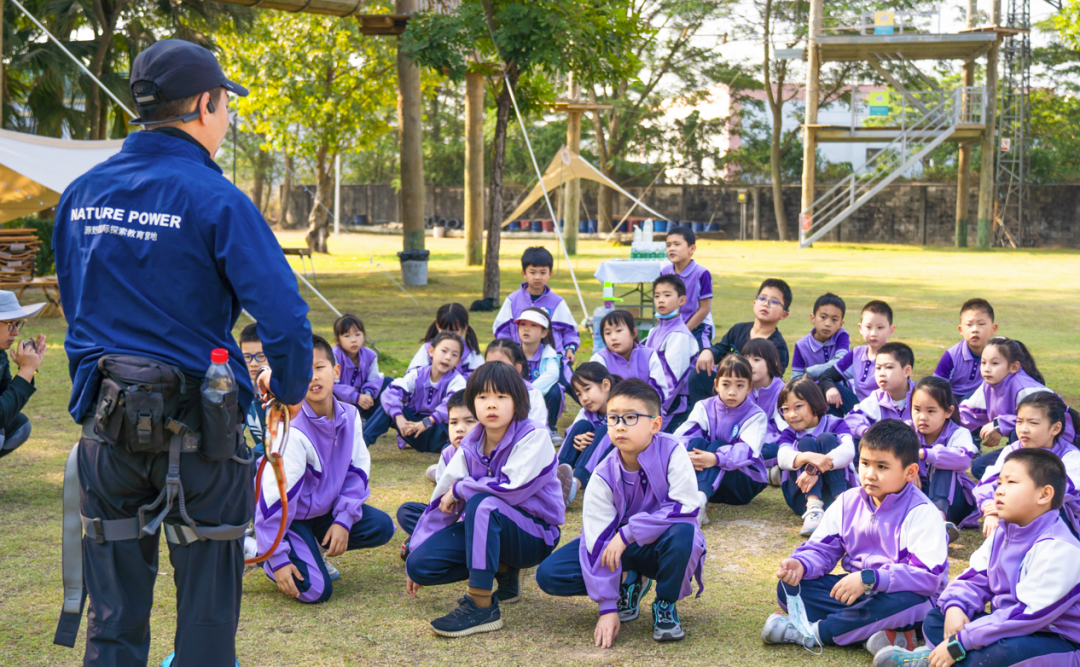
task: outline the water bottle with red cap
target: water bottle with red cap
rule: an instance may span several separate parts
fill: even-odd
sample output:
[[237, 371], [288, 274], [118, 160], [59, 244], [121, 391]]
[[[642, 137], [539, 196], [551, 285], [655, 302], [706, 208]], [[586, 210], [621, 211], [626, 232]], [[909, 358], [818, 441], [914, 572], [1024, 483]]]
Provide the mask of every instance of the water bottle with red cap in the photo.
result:
[[217, 348], [211, 351], [211, 364], [208, 369], [201, 387], [204, 403], [209, 403], [213, 405], [223, 405], [230, 393], [235, 394], [237, 390], [235, 378], [228, 364], [229, 356], [227, 349]]

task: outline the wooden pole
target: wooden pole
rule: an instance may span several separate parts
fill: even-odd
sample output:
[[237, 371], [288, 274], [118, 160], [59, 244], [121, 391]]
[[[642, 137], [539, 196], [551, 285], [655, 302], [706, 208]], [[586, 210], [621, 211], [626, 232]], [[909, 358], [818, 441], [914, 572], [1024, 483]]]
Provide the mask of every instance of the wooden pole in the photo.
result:
[[[580, 180], [576, 178], [566, 182], [564, 202], [565, 208], [563, 216], [564, 224], [563, 232], [567, 253], [572, 256], [576, 255], [580, 219], [581, 191]], [[568, 114], [566, 144], [571, 153], [576, 154], [580, 153], [581, 125], [581, 112], [570, 110]], [[571, 102], [578, 102], [580, 97], [580, 84], [572, 72], [569, 76], [570, 82], [569, 98]]]
[[465, 161], [465, 212], [464, 217], [466, 246], [464, 263], [468, 266], [483, 266], [484, 192], [484, 175], [483, 171], [484, 137], [483, 131], [484, 115], [484, 77], [482, 72], [466, 72], [465, 129], [466, 144]]
[[[419, 67], [409, 61], [399, 49], [397, 57], [398, 71], [398, 112], [400, 147], [400, 190], [403, 231], [403, 250], [422, 250], [425, 245], [424, 216], [424, 188], [421, 117], [422, 109], [421, 80]], [[410, 15], [416, 10], [416, 0], [396, 0], [396, 12], [402, 15]]]
[[[979, 249], [990, 249], [992, 244], [993, 222], [993, 211], [995, 199], [995, 160], [997, 149], [996, 118], [998, 75], [998, 59], [1000, 40], [1000, 35], [987, 54], [985, 87], [986, 91], [985, 128], [982, 141], [976, 242]], [[1000, 24], [1000, 16], [1001, 0], [994, 0], [991, 18], [991, 25], [996, 26]]]
[[[804, 146], [804, 159], [802, 178], [801, 210], [805, 210], [812, 205], [815, 199], [815, 180], [816, 134], [810, 127], [817, 124], [819, 99], [820, 53], [818, 49], [818, 38], [822, 33], [824, 0], [812, 0], [810, 4], [809, 19], [809, 31], [807, 45], [808, 68], [805, 95]], [[798, 221], [800, 242], [805, 238], [806, 234], [802, 218]], [[781, 90], [776, 94], [783, 95]]]
[[2, 59], [3, 57], [3, 40], [4, 32], [5, 4], [3, 0], [0, 0], [0, 129], [3, 129], [3, 98], [5, 78]]
[[755, 187], [752, 189], [753, 195], [753, 234], [752, 238], [756, 241], [760, 240], [760, 222], [761, 212], [760, 189], [761, 188]]
[[[958, 174], [955, 235], [954, 242], [955, 247], [968, 247], [968, 219], [970, 199], [971, 143], [961, 143], [959, 147], [958, 162]], [[963, 86], [968, 87], [974, 86], [974, 74], [975, 64], [973, 60], [965, 64], [963, 68]], [[974, 29], [977, 10], [977, 0], [968, 0], [966, 29]]]

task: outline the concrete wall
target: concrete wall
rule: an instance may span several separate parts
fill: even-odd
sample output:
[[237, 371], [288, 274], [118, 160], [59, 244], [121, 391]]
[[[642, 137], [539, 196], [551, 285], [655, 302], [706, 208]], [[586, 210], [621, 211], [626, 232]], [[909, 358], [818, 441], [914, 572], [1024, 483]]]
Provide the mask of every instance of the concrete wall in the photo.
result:
[[[828, 241], [890, 243], [925, 245], [952, 245], [955, 225], [956, 187], [948, 184], [895, 184], [888, 187], [827, 235]], [[643, 201], [656, 211], [673, 220], [717, 223], [728, 238], [738, 238], [740, 221], [739, 186], [656, 186], [644, 195]], [[1080, 184], [1031, 186], [1031, 227], [1027, 236], [1036, 246], [1080, 248]], [[343, 221], [352, 222], [354, 215], [367, 214], [369, 221], [381, 223], [400, 219], [398, 197], [390, 185], [346, 185], [341, 188]], [[427, 187], [425, 214], [462, 219], [464, 212], [463, 187]], [[758, 187], [761, 239], [778, 239], [771, 187]], [[800, 187], [793, 185], [782, 188], [790, 238], [797, 238], [797, 220], [800, 207]], [[312, 199], [301, 187], [295, 187], [290, 204], [290, 219], [304, 221], [310, 211]], [[974, 246], [976, 230], [977, 189], [973, 186], [969, 200], [969, 244]], [[596, 215], [596, 190], [587, 182], [582, 198], [590, 218]], [[620, 217], [633, 204], [627, 197], [616, 195], [614, 209]], [[550, 217], [542, 200], [524, 217], [536, 219]], [[522, 193], [522, 189], [508, 188], [505, 202], [508, 212]], [[754, 204], [751, 196], [747, 204], [748, 238], [752, 227]], [[641, 198], [644, 188], [628, 188], [632, 194]], [[646, 217], [651, 215], [639, 207], [632, 215]], [[828, 189], [822, 186], [819, 195]], [[312, 194], [315, 187], [307, 186]]]

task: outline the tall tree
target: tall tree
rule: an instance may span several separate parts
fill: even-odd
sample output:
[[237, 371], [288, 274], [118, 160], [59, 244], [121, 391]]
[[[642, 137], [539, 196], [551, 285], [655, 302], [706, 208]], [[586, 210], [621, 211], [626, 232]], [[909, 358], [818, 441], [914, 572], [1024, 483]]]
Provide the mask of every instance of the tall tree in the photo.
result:
[[260, 81], [248, 97], [238, 100], [238, 109], [253, 131], [267, 137], [263, 148], [288, 151], [292, 156], [308, 158], [316, 180], [315, 202], [308, 220], [307, 245], [316, 252], [327, 252], [328, 225], [334, 187], [333, 166], [335, 156], [346, 151], [371, 148], [388, 129], [387, 114], [394, 107], [396, 58], [392, 41], [363, 37], [356, 22], [307, 14], [291, 15], [266, 13], [258, 15], [249, 30], [232, 32], [220, 36], [223, 66], [242, 81]]
[[513, 94], [523, 111], [553, 97], [553, 89], [547, 82], [561, 74], [572, 71], [585, 85], [616, 82], [635, 76], [638, 64], [629, 46], [651, 30], [640, 19], [631, 0], [464, 0], [452, 14], [420, 13], [410, 22], [401, 42], [402, 51], [415, 62], [443, 72], [453, 80], [460, 82], [471, 63], [497, 62], [502, 72], [490, 81], [496, 106], [491, 165], [490, 205], [483, 292], [484, 298], [497, 300], [500, 292], [499, 257], [501, 223], [504, 210], [503, 182], [507, 134], [511, 119]]

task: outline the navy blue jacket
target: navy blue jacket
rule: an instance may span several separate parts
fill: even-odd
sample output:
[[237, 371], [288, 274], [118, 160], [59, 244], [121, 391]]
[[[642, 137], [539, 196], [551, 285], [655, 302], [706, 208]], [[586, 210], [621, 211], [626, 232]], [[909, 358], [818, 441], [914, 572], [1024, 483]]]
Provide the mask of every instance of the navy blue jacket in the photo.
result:
[[92, 412], [99, 382], [96, 364], [102, 355], [117, 353], [147, 356], [176, 365], [189, 375], [202, 377], [210, 363], [211, 349], [221, 347], [230, 351], [230, 365], [239, 385], [240, 410], [245, 414], [254, 394], [239, 348], [231, 333], [243, 307], [257, 320], [258, 332], [273, 373], [271, 391], [290, 405], [302, 401], [311, 378], [312, 346], [307, 304], [299, 294], [296, 280], [273, 233], [249, 198], [227, 180], [206, 151], [181, 138], [143, 131], [128, 135], [120, 152], [71, 183], [58, 203], [53, 243], [60, 290], [69, 327], [65, 342], [73, 388], [69, 412], [79, 422]]

